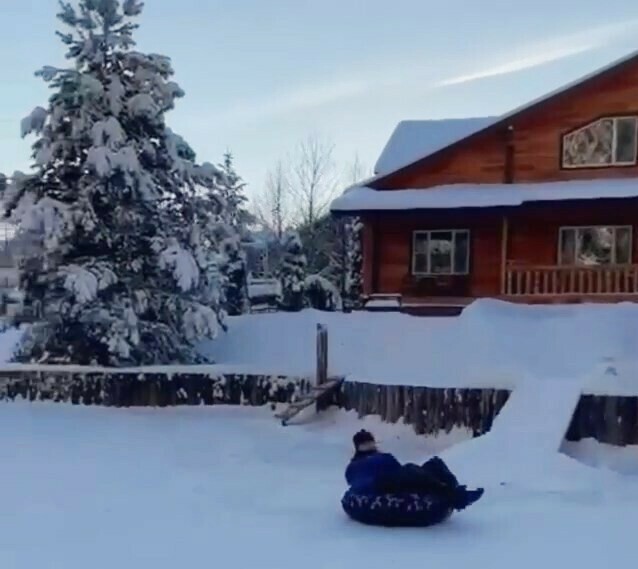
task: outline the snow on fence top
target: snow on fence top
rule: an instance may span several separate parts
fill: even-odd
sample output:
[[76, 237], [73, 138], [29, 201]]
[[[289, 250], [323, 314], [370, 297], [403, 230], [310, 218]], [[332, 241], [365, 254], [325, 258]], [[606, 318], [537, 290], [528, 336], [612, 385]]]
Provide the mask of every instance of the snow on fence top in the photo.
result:
[[397, 170], [422, 158], [438, 151], [492, 124], [497, 119], [494, 117], [482, 117], [478, 118], [465, 118], [434, 120], [409, 120], [401, 121], [395, 129], [381, 154], [375, 166], [375, 174], [382, 175]]
[[391, 210], [398, 211], [428, 209], [500, 207], [515, 207], [529, 202], [579, 200], [611, 198], [627, 198], [638, 197], [638, 178], [628, 178], [627, 179], [581, 180], [541, 183], [491, 184], [459, 184], [443, 185], [425, 189], [377, 190], [367, 187], [352, 187], [331, 203], [331, 212], [354, 212], [376, 210]]

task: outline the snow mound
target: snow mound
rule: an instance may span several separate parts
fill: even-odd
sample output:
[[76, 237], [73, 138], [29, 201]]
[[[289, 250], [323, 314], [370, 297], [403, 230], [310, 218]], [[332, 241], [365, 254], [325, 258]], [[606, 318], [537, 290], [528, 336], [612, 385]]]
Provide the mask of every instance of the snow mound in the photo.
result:
[[638, 387], [630, 376], [638, 365], [635, 340], [638, 329], [638, 305], [627, 303], [610, 305], [530, 306], [518, 305], [492, 300], [478, 300], [456, 318], [424, 318], [395, 313], [354, 312], [350, 314], [321, 312], [310, 310], [294, 313], [247, 315], [229, 319], [229, 332], [215, 341], [204, 343], [200, 349], [219, 363], [260, 367], [267, 373], [314, 375], [316, 326], [321, 323], [329, 328], [329, 373], [348, 376], [349, 380], [387, 384], [441, 387], [473, 387], [512, 388], [523, 378], [571, 378], [587, 376], [588, 380], [584, 387], [587, 392], [638, 394]]

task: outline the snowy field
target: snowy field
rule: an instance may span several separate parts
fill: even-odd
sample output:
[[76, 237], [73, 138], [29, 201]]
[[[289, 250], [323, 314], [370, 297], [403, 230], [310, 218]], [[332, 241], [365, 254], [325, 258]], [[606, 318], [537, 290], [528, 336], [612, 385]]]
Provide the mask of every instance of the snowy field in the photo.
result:
[[[558, 566], [592, 568], [629, 565], [633, 561], [638, 512], [638, 478], [588, 468], [565, 457], [565, 487], [522, 481], [501, 486], [499, 474], [492, 471], [484, 500], [436, 528], [391, 530], [361, 526], [349, 521], [340, 510], [339, 499], [344, 489], [343, 470], [350, 453], [350, 436], [362, 425], [351, 416], [335, 411], [307, 425], [281, 428], [267, 409], [211, 408], [160, 410], [113, 410], [52, 405], [5, 404], [0, 411], [1, 484], [4, 491], [0, 511], [0, 567], [14, 569], [120, 569], [198, 567], [281, 569], [423, 567], [467, 568], [484, 566], [521, 569]], [[385, 446], [404, 460], [423, 460], [453, 439], [417, 439], [407, 427], [382, 425], [368, 421]], [[473, 465], [463, 458], [463, 442], [452, 449], [450, 462], [471, 484]], [[636, 451], [625, 451], [625, 470], [636, 467]], [[590, 451], [582, 445], [572, 445], [571, 452]]]

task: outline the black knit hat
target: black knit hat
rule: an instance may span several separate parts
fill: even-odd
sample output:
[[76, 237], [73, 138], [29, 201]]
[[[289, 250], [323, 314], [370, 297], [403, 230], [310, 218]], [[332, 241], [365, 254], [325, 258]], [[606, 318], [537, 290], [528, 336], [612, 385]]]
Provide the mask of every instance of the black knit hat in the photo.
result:
[[369, 432], [365, 430], [361, 430], [353, 436], [353, 443], [356, 450], [358, 450], [363, 445], [367, 443], [375, 443], [375, 439], [373, 435]]

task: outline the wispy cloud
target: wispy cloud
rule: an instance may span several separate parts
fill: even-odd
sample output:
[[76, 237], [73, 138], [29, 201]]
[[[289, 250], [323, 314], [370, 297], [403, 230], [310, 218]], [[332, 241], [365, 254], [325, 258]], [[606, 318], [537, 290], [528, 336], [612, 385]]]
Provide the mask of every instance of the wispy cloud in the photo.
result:
[[593, 50], [599, 46], [566, 46], [563, 48], [558, 48], [529, 55], [525, 55], [499, 64], [490, 65], [485, 67], [480, 67], [476, 70], [468, 73], [450, 77], [437, 82], [437, 86], [449, 86], [473, 82], [484, 79], [513, 73], [537, 67], [558, 61]]
[[448, 86], [461, 84], [513, 73], [545, 65], [601, 48], [622, 37], [638, 30], [638, 20], [632, 20], [622, 23], [602, 26], [542, 42], [536, 44], [517, 51], [514, 56], [499, 62], [481, 62], [474, 70], [444, 79], [438, 82], [438, 86]]
[[599, 49], [630, 34], [638, 32], [638, 19], [625, 22], [597, 27], [508, 50], [508, 57], [481, 56], [471, 67], [463, 69], [462, 63], [450, 76], [433, 76], [431, 71], [420, 62], [400, 65], [381, 71], [375, 65], [375, 71], [367, 74], [355, 73], [348, 77], [336, 78], [319, 83], [294, 86], [289, 89], [263, 96], [258, 99], [240, 101], [223, 112], [219, 118], [226, 121], [242, 120], [246, 122], [302, 112], [350, 99], [399, 87], [405, 85], [424, 91], [467, 83], [535, 68]]

